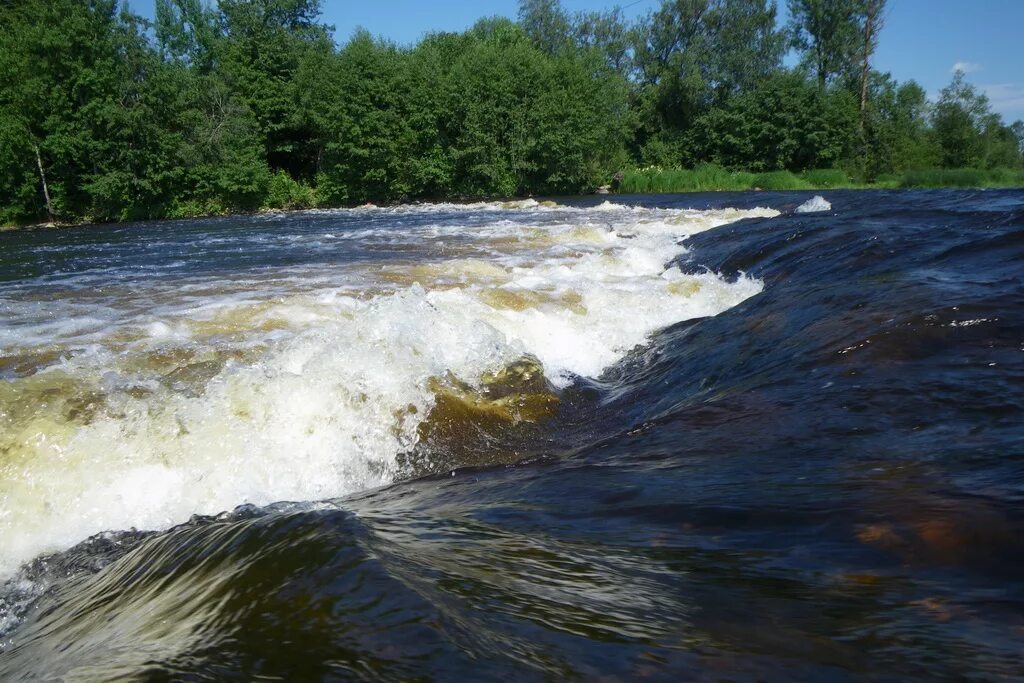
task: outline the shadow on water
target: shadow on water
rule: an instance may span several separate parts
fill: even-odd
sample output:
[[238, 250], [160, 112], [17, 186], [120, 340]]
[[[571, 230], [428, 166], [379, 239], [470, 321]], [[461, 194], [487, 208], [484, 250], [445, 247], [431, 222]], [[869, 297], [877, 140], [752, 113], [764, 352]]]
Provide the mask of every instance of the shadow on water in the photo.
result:
[[[1020, 676], [1024, 633], [1024, 352], [1024, 193], [944, 192], [828, 193], [834, 212], [745, 221], [696, 235], [687, 241], [683, 269], [752, 274], [766, 283], [763, 293], [718, 316], [670, 327], [595, 382], [580, 382], [556, 396], [557, 410], [513, 433], [502, 431], [503, 398], [550, 393], [527, 375], [486, 397], [468, 397], [450, 386], [446, 409], [476, 434], [464, 456], [450, 455], [436, 474], [322, 504], [284, 505], [199, 519], [163, 533], [107, 535], [31, 565], [3, 597], [23, 617], [0, 656], [0, 678], [151, 679], [387, 679], [1002, 680]], [[796, 206], [807, 196], [766, 194], [638, 199], [679, 205]], [[435, 446], [460, 436], [435, 428]]]

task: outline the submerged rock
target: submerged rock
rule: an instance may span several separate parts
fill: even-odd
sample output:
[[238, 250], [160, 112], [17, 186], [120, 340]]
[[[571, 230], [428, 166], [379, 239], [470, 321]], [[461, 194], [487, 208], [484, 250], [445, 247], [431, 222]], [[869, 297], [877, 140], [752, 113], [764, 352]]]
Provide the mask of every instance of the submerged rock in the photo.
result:
[[431, 379], [428, 386], [436, 398], [433, 407], [418, 428], [418, 441], [413, 451], [399, 456], [399, 464], [414, 477], [462, 467], [518, 461], [523, 457], [525, 444], [534, 443], [542, 425], [557, 415], [561, 400], [544, 375], [543, 367], [535, 358], [525, 357], [498, 371], [481, 377], [479, 385], [474, 387], [452, 376]]

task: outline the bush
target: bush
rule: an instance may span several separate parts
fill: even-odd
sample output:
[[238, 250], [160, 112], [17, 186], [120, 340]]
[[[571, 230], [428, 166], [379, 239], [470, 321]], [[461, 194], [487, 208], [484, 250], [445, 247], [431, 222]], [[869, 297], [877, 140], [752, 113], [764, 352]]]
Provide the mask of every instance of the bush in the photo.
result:
[[167, 210], [165, 217], [169, 219], [178, 219], [193, 218], [214, 215], [221, 215], [229, 213], [228, 208], [217, 199], [209, 199], [203, 200], [191, 199], [189, 200], [179, 200], [172, 203]]
[[318, 204], [315, 189], [291, 178], [286, 171], [280, 170], [271, 176], [266, 195], [262, 204], [262, 209], [298, 209], [313, 208]]

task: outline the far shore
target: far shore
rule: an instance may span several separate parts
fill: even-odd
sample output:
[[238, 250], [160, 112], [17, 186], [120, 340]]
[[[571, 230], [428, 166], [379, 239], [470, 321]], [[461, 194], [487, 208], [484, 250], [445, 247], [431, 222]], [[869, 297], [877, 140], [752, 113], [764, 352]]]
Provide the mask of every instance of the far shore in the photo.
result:
[[869, 181], [856, 180], [841, 169], [820, 169], [794, 173], [787, 171], [774, 171], [757, 173], [727, 170], [717, 165], [709, 164], [692, 169], [650, 167], [626, 171], [623, 175], [620, 190], [624, 193], [654, 193], [726, 191], [755, 191], [760, 190], [781, 191], [853, 189], [1003, 189], [1024, 188], [1024, 169], [939, 169], [909, 170], [897, 175], [881, 175]]
[[[776, 171], [757, 174], [739, 171], [728, 171], [712, 164], [694, 169], [673, 169], [654, 167], [624, 171], [619, 189], [610, 191], [607, 185], [575, 197], [602, 196], [610, 200], [618, 196], [730, 192], [931, 189], [987, 190], [992, 189], [1024, 189], [1024, 171], [1005, 169], [984, 170], [972, 169], [951, 169], [908, 171], [901, 176], [881, 177], [872, 182], [857, 182], [838, 169], [815, 170], [797, 174], [786, 171]], [[55, 220], [18, 224], [0, 225], [0, 233], [17, 231], [73, 228], [91, 225], [111, 225], [140, 222], [185, 220], [233, 216], [253, 216], [300, 212], [315, 209], [351, 209], [363, 207], [387, 207], [424, 203], [516, 202], [533, 196], [512, 197], [468, 197], [412, 199], [402, 202], [392, 202], [334, 205], [307, 203], [247, 210], [241, 207], [213, 212], [148, 217], [116, 221], [76, 220]], [[316, 196], [311, 187], [308, 196]]]

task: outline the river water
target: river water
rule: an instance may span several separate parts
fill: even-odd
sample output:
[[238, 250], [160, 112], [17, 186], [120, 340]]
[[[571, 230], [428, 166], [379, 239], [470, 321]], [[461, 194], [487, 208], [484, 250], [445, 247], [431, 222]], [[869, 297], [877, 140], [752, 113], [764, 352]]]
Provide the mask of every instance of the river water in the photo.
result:
[[1024, 191], [836, 192], [828, 212], [796, 212], [812, 193], [747, 193], [365, 208], [0, 234], [0, 678], [137, 679], [809, 680], [1014, 679], [1024, 669]]

